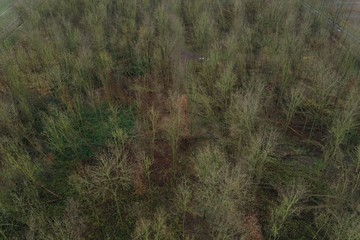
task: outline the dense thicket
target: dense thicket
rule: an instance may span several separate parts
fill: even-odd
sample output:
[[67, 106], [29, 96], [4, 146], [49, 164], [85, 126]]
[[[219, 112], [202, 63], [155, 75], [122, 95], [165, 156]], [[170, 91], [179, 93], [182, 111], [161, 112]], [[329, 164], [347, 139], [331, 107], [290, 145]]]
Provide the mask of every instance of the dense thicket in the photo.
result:
[[23, 23], [20, 29], [2, 42], [0, 64], [0, 238], [9, 239], [360, 239], [360, 215], [359, 54], [359, 48], [346, 41], [324, 14], [314, 14], [298, 0], [166, 0], [23, 0], [14, 5]]

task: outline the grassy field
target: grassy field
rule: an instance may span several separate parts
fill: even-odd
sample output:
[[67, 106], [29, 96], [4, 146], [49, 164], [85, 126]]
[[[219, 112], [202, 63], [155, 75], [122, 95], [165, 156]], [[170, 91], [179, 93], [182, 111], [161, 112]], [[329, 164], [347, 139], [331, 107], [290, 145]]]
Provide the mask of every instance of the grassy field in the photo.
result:
[[0, 27], [1, 29], [7, 27], [10, 23], [16, 19], [16, 15], [13, 10], [11, 6], [12, 6], [12, 0], [1, 0], [0, 5]]
[[333, 8], [333, 13], [337, 16], [339, 17], [339, 21], [351, 31], [359, 37], [360, 37], [360, 0], [343, 0], [341, 1], [335, 1], [331, 3], [331, 4]]
[[1, 0], [0, 5], [0, 37], [1, 43], [4, 48], [10, 47], [15, 42], [18, 35], [18, 33], [14, 32], [20, 27], [22, 23], [18, 15], [13, 7], [13, 0]]
[[12, 0], [2, 0], [0, 3], [0, 11], [1, 13], [5, 11], [7, 9], [8, 9], [12, 2]]

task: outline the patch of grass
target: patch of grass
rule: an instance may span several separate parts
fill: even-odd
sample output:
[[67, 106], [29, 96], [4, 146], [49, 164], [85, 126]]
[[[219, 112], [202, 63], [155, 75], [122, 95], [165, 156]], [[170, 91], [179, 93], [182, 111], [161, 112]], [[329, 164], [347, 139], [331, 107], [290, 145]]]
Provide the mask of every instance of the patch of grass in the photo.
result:
[[2, 0], [0, 3], [0, 19], [2, 20], [6, 18], [8, 13], [8, 11], [11, 7], [12, 3], [12, 0]]
[[135, 117], [133, 108], [125, 109], [110, 109], [109, 106], [103, 105], [98, 108], [83, 107], [75, 118], [71, 118], [71, 114], [64, 112], [56, 112], [52, 115], [46, 117], [45, 120], [44, 134], [49, 139], [48, 144], [49, 148], [58, 157], [65, 160], [70, 160], [74, 159], [85, 160], [94, 157], [97, 151], [106, 145], [108, 139], [112, 136], [112, 132], [117, 128], [121, 128], [129, 134], [134, 126]]
[[53, 115], [45, 117], [44, 124], [44, 134], [48, 142], [48, 146], [53, 163], [51, 163], [43, 173], [43, 181], [48, 189], [52, 189], [62, 196], [70, 196], [74, 194], [67, 181], [69, 175], [76, 170], [80, 163], [92, 163], [98, 154], [106, 150], [108, 144], [112, 137], [115, 130], [121, 128], [125, 133], [130, 135], [134, 126], [135, 116], [133, 108], [125, 109], [110, 109], [109, 106], [103, 105], [98, 108], [84, 107], [80, 110], [78, 117], [70, 119], [66, 112], [55, 112]]
[[[17, 37], [13, 34], [8, 35], [14, 30], [14, 28], [18, 26], [18, 17], [16, 12], [13, 8], [13, 1], [11, 0], [4, 0], [0, 2], [0, 41], [4, 40], [5, 47], [6, 46], [7, 46]], [[11, 38], [8, 41], [7, 38]]]
[[299, 218], [294, 217], [291, 220], [284, 224], [284, 233], [283, 237], [278, 238], [282, 240], [295, 239], [302, 240], [313, 239], [316, 234], [316, 229], [312, 223], [312, 219], [303, 217]]

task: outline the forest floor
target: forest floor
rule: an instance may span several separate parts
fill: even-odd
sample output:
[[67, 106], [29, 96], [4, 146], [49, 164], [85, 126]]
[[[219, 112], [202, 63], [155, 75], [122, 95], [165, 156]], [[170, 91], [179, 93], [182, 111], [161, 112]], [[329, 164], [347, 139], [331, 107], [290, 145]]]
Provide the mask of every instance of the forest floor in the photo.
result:
[[307, 5], [303, 1], [261, 0], [200, 1], [183, 0], [159, 1], [153, 5], [146, 0], [130, 1], [120, 0], [78, 1], [58, 0], [39, 5], [24, 1], [13, 8], [11, 0], [0, 0], [0, 210], [0, 235], [10, 239], [21, 239], [28, 236], [33, 239], [137, 239], [244, 239], [248, 240], [277, 239], [359, 239], [360, 153], [360, 91], [358, 46], [347, 46], [349, 38], [356, 41], [341, 14], [334, 15], [329, 4]]

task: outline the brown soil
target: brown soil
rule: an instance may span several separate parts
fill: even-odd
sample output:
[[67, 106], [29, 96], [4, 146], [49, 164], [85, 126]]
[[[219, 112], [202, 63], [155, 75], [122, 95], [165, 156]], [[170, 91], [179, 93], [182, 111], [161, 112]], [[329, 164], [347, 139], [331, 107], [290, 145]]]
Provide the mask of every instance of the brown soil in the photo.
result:
[[247, 237], [246, 235], [245, 240], [263, 240], [264, 238], [262, 232], [261, 227], [257, 214], [253, 214], [249, 216], [248, 216], [245, 221], [244, 226], [247, 232]]

